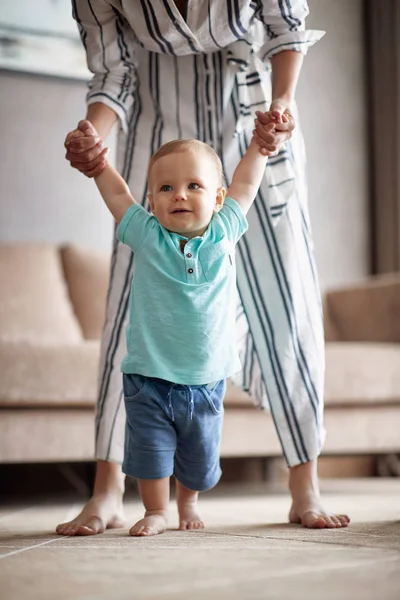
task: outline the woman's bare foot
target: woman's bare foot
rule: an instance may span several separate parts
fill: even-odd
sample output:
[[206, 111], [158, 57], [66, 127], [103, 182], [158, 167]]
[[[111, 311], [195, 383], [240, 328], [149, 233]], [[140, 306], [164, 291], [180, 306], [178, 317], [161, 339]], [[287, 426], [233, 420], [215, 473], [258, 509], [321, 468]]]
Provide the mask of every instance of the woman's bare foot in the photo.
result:
[[304, 527], [318, 529], [327, 528], [339, 528], [348, 526], [350, 519], [347, 515], [331, 513], [324, 510], [320, 501], [317, 472], [317, 465], [316, 460], [290, 468], [290, 476], [289, 485], [293, 501], [289, 515], [289, 522], [300, 524]]
[[184, 486], [176, 479], [176, 496], [179, 518], [179, 530], [195, 530], [204, 528], [204, 524], [198, 512], [198, 492], [189, 489]]
[[146, 511], [145, 517], [133, 525], [129, 532], [130, 536], [152, 536], [163, 533], [167, 528], [167, 520], [164, 511], [156, 512]]
[[347, 527], [351, 519], [346, 515], [331, 513], [325, 511], [322, 506], [317, 496], [311, 496], [293, 503], [289, 515], [289, 522], [300, 524], [304, 527], [317, 529], [328, 528], [336, 528]]
[[102, 533], [109, 528], [119, 528], [124, 526], [125, 522], [123, 508], [124, 478], [120, 465], [103, 461], [99, 461], [97, 464], [94, 493], [81, 512], [76, 518], [69, 522], [63, 523], [57, 526], [56, 531], [59, 535], [70, 536], [84, 536]]
[[81, 512], [76, 518], [69, 522], [58, 525], [55, 532], [60, 535], [69, 536], [82, 535], [80, 536], [93, 535], [102, 533], [109, 528], [121, 528], [125, 524], [122, 501], [122, 497], [111, 493], [107, 495], [94, 496], [90, 499]]

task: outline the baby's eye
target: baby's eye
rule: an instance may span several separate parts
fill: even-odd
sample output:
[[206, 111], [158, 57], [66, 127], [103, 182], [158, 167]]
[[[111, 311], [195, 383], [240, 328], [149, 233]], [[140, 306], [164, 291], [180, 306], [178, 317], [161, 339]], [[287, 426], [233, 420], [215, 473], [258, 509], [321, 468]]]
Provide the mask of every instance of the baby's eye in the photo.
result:
[[169, 185], [162, 185], [160, 189], [160, 191], [165, 192], [171, 191], [172, 189], [173, 188]]
[[194, 190], [199, 188], [200, 187], [197, 183], [193, 182], [191, 182], [188, 186], [189, 189]]

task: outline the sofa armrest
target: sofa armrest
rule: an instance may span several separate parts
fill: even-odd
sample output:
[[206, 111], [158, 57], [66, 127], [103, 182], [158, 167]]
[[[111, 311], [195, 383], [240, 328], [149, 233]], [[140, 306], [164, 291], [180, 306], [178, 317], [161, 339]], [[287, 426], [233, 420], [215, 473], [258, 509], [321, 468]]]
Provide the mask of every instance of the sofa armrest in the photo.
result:
[[354, 285], [330, 291], [325, 295], [325, 310], [326, 320], [329, 324], [333, 333], [332, 339], [343, 341], [379, 342], [400, 343], [400, 272], [389, 274], [374, 276]]

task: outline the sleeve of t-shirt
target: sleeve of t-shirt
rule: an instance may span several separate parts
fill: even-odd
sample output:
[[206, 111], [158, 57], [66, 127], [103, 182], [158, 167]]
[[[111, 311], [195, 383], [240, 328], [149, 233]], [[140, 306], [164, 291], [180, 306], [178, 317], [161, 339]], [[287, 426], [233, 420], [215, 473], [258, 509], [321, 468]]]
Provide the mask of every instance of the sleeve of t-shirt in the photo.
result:
[[130, 247], [134, 252], [138, 252], [145, 242], [157, 223], [155, 217], [153, 216], [139, 204], [135, 203], [126, 211], [118, 227], [117, 236], [120, 241]]
[[128, 47], [124, 40], [132, 40], [132, 27], [121, 13], [117, 11], [109, 0], [72, 0], [72, 14], [77, 23], [80, 34], [86, 53], [87, 62], [89, 69], [93, 74], [87, 96], [87, 105], [100, 102], [110, 107], [118, 116], [124, 131], [128, 132], [128, 122], [135, 96], [134, 91], [137, 87], [136, 65], [138, 60], [135, 51], [135, 45], [128, 42]]
[[222, 208], [218, 213], [224, 225], [228, 239], [233, 243], [236, 244], [248, 228], [248, 222], [240, 206], [236, 201], [229, 197], [226, 197]]

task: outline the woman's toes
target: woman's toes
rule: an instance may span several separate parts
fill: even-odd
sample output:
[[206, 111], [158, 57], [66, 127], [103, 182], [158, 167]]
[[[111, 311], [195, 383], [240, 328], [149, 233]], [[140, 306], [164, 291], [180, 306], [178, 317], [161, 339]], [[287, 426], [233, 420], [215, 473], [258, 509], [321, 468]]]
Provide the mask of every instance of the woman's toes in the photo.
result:
[[341, 514], [342, 515], [337, 515], [337, 516], [340, 521], [342, 525], [342, 526], [346, 526], [350, 523], [350, 519], [347, 515], [343, 515]]
[[97, 517], [92, 517], [86, 522], [88, 523], [83, 524], [77, 528], [77, 535], [93, 535], [104, 532], [105, 528], [101, 520]]
[[75, 535], [75, 534], [77, 530], [77, 526], [66, 526], [59, 532], [61, 535], [72, 536], [70, 535]]
[[350, 520], [347, 516], [348, 515], [337, 515], [337, 517], [340, 522], [340, 526], [343, 527], [347, 527]]
[[325, 518], [315, 512], [311, 511], [304, 514], [301, 522], [304, 527], [313, 528], [318, 529], [326, 527], [326, 522]]
[[334, 524], [336, 528], [340, 528], [342, 526], [341, 523], [341, 522], [338, 517], [334, 515], [335, 516], [331, 516], [331, 519]]
[[332, 528], [332, 529], [337, 527], [336, 523], [332, 517], [328, 516], [326, 516], [325, 519], [328, 528]]

